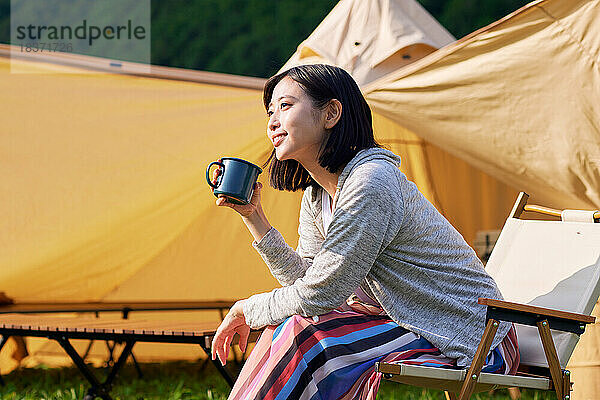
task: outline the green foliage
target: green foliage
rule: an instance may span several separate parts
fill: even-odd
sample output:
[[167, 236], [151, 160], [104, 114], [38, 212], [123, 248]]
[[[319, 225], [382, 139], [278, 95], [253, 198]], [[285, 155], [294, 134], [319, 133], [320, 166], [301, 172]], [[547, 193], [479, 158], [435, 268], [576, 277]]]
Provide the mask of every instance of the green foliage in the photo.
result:
[[460, 38], [505, 16], [525, 5], [531, 0], [418, 0], [429, 13], [433, 16], [451, 33], [456, 37]]
[[[229, 388], [223, 379], [216, 373], [211, 365], [200, 362], [195, 363], [181, 362], [172, 362], [157, 364], [142, 364], [143, 378], [139, 378], [135, 369], [132, 365], [126, 365], [122, 370], [114, 383], [111, 395], [114, 399], [177, 400], [225, 400], [229, 392]], [[3, 377], [6, 384], [0, 388], [0, 400], [38, 400], [42, 399], [65, 400], [71, 400], [82, 399], [90, 386], [76, 368], [59, 368], [53, 369], [41, 368], [17, 370]], [[94, 373], [102, 381], [107, 373], [102, 369], [95, 369]]]
[[[267, 77], [276, 72], [291, 55], [299, 44], [309, 35], [336, 4], [337, 0], [167, 0], [151, 0], [152, 31], [151, 60], [154, 64], [254, 76]], [[529, 0], [417, 0], [454, 35], [459, 38], [500, 18], [526, 4]], [[0, 42], [9, 43], [10, 15], [10, 0], [0, 0]]]
[[0, 0], [0, 43], [10, 43], [10, 0]]
[[[143, 378], [139, 378], [133, 365], [126, 365], [119, 375], [111, 392], [112, 397], [117, 400], [223, 400], [227, 398], [229, 388], [210, 363], [200, 361], [195, 363], [183, 362], [175, 362], [155, 364], [142, 364]], [[0, 400], [68, 400], [83, 399], [89, 386], [76, 368], [38, 369], [21, 369], [4, 376], [5, 386], [0, 386]], [[382, 381], [377, 398], [381, 400], [443, 400], [445, 395], [440, 391], [423, 389]], [[499, 390], [492, 393], [480, 393], [473, 396], [472, 400], [510, 400], [507, 390]], [[552, 392], [522, 391], [522, 400], [545, 400], [556, 399]], [[105, 371], [98, 369], [93, 372], [100, 378], [106, 375]]]
[[298, 44], [307, 37], [334, 6], [336, 0], [280, 0], [275, 2], [262, 0], [211, 0], [180, 2], [156, 0], [152, 2], [152, 62], [158, 64], [237, 74], [267, 77], [273, 75], [293, 53]]

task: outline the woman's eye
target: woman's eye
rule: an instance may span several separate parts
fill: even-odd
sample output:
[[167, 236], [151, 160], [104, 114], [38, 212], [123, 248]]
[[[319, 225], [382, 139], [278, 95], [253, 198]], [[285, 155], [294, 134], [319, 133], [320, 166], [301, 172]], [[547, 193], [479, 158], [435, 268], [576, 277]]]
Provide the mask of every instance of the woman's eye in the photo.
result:
[[[289, 103], [282, 102], [279, 106], [281, 110], [282, 109], [286, 108], [292, 105]], [[274, 113], [274, 111], [270, 110], [265, 114], [270, 118]]]

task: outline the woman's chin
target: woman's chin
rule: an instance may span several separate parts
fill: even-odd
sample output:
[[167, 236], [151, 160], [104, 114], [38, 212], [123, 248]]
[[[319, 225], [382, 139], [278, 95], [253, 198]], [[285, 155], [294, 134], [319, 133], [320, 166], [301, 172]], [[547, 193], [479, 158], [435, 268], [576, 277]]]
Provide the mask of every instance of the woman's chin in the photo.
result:
[[275, 150], [275, 155], [278, 161], [283, 161], [288, 160], [290, 159], [288, 155], [284, 152], [282, 151], [278, 151], [277, 147]]

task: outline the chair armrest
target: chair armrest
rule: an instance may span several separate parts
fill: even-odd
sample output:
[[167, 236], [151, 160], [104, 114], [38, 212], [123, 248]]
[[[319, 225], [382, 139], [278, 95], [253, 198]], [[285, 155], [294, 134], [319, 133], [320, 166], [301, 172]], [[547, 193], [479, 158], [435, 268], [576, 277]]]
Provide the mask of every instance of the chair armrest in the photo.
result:
[[587, 324], [587, 323], [595, 323], [595, 317], [583, 314], [574, 313], [557, 310], [524, 304], [519, 303], [509, 302], [503, 300], [484, 298], [479, 298], [478, 303], [483, 305], [526, 313], [533, 314], [541, 316], [556, 317], [575, 321]]
[[570, 332], [578, 334], [582, 334], [586, 324], [595, 323], [595, 317], [586, 315], [556, 310], [540, 307], [523, 304], [509, 302], [501, 300], [484, 298], [479, 298], [477, 303], [488, 306], [487, 319], [492, 319], [508, 321], [522, 324], [535, 326], [540, 321], [547, 320], [552, 329]]

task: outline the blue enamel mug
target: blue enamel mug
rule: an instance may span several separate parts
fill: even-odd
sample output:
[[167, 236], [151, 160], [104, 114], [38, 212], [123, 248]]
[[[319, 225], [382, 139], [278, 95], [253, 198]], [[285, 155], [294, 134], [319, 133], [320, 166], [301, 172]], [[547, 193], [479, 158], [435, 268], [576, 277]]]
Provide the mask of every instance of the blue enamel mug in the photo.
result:
[[[242, 159], [230, 157], [224, 157], [217, 161], [211, 162], [206, 169], [206, 179], [209, 185], [213, 188], [213, 192], [216, 197], [225, 196], [231, 203], [244, 205], [249, 203], [252, 197], [254, 186], [260, 173], [262, 173], [262, 169], [254, 164]], [[213, 165], [217, 165], [221, 168], [221, 172], [217, 179], [216, 184], [212, 183], [210, 170]]]

